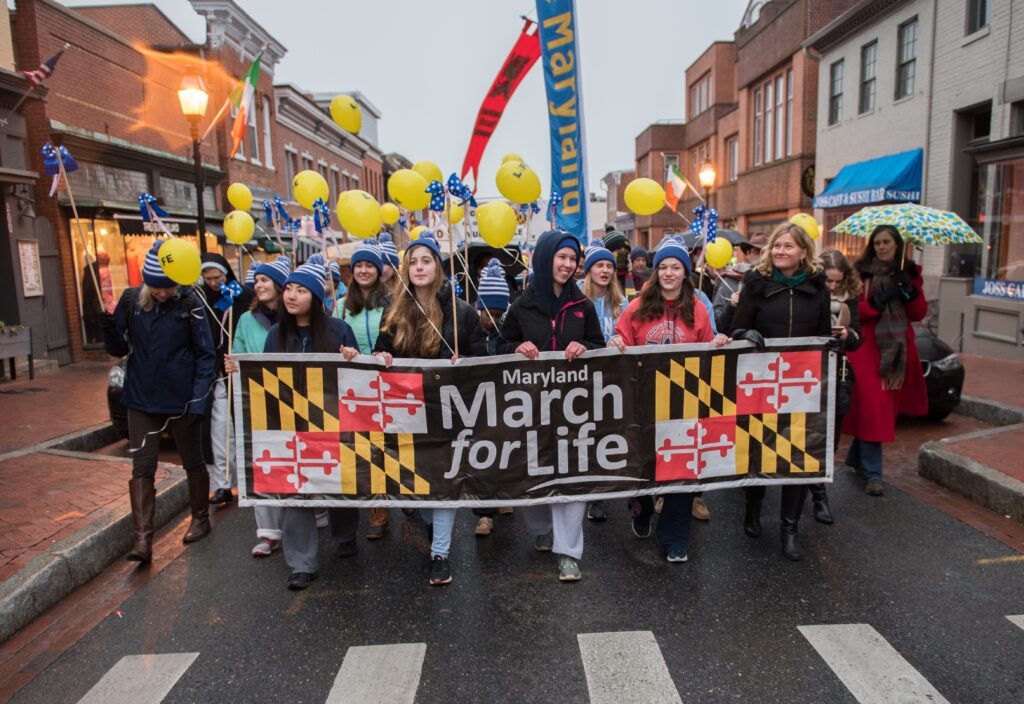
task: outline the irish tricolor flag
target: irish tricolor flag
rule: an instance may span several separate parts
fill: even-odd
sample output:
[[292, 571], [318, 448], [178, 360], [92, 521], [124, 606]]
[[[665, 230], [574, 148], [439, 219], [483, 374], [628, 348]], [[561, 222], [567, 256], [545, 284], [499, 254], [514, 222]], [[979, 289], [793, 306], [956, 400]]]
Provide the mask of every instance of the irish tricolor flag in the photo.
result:
[[665, 185], [665, 201], [672, 211], [676, 211], [678, 203], [683, 197], [689, 184], [685, 178], [680, 174], [676, 166], [673, 165], [668, 175], [667, 181]]
[[239, 82], [228, 98], [237, 111], [231, 133], [232, 139], [232, 148], [230, 153], [232, 157], [236, 154], [246, 133], [249, 115], [252, 105], [252, 101], [259, 76], [261, 59], [263, 51], [261, 50], [246, 73]]

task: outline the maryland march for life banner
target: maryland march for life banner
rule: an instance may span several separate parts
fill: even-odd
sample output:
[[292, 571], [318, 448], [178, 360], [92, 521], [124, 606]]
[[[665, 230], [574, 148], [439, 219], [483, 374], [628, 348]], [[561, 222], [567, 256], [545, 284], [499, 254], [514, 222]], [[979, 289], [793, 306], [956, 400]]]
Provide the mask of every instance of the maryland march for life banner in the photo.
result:
[[545, 353], [534, 362], [517, 355], [451, 361], [397, 360], [389, 370], [369, 356], [344, 363], [339, 355], [238, 355], [240, 370], [234, 381], [239, 488], [243, 505], [477, 507], [586, 500], [753, 485], [831, 481], [833, 465], [835, 355], [824, 349], [825, 338], [796, 338], [770, 344], [764, 353], [740, 342], [718, 350], [709, 345], [685, 345], [593, 352], [569, 364], [561, 353]]

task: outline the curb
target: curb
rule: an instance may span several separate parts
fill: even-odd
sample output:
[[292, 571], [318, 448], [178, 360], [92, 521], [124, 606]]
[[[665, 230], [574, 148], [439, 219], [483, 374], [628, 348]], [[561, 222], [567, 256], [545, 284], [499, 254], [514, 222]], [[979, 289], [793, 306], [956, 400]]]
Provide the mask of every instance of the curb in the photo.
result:
[[[943, 448], [944, 440], [924, 444], [919, 451], [918, 464], [918, 474], [967, 498], [978, 505], [1020, 522], [1024, 524], [1024, 483], [963, 456]], [[972, 434], [953, 437], [947, 440], [968, 439]], [[996, 435], [990, 431], [981, 436]]]
[[1020, 423], [1024, 423], [1024, 409], [993, 401], [971, 396], [962, 396], [959, 404], [953, 412], [993, 425], [1001, 427]]
[[[134, 540], [130, 511], [126, 501], [106, 515], [40, 554], [0, 585], [0, 644], [83, 584], [95, 577], [129, 550]], [[183, 468], [165, 465], [173, 475], [157, 484], [154, 530], [159, 530], [189, 506], [187, 482]], [[105, 425], [70, 434], [31, 448], [31, 452], [49, 449], [86, 452], [94, 450], [120, 438], [112, 426]], [[4, 457], [27, 453], [19, 450]]]

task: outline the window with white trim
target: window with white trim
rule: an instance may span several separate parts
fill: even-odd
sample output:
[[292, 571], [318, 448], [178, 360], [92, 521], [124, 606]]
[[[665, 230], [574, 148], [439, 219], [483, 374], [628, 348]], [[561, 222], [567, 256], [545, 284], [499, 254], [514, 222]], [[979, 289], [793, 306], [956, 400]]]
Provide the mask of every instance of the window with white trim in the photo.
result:
[[759, 166], [762, 162], [762, 154], [761, 150], [762, 142], [762, 98], [760, 89], [754, 90], [754, 125], [753, 132], [754, 136], [753, 145], [753, 162], [755, 166]]
[[272, 154], [273, 150], [271, 123], [272, 105], [269, 97], [264, 96], [262, 101], [263, 105], [262, 119], [263, 123], [263, 138], [265, 161], [266, 168], [273, 169], [274, 165]]
[[918, 22], [916, 18], [899, 26], [898, 33], [897, 62], [895, 100], [911, 96], [913, 94], [916, 74], [916, 49]]
[[830, 65], [829, 92], [828, 125], [834, 125], [841, 121], [842, 115], [843, 80], [844, 64], [844, 60], [839, 60]]

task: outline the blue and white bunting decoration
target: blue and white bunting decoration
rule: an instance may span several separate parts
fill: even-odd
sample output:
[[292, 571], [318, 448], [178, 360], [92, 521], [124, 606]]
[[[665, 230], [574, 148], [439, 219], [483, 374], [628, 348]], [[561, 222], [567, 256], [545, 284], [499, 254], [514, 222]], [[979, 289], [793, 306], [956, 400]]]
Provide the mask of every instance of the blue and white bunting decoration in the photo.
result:
[[220, 289], [221, 297], [214, 306], [219, 310], [225, 312], [232, 307], [235, 299], [243, 294], [243, 288], [235, 279], [228, 282], [220, 284]]
[[690, 231], [697, 235], [701, 235], [705, 230], [705, 219], [707, 223], [705, 241], [705, 245], [709, 244], [715, 241], [717, 234], [717, 228], [718, 214], [716, 209], [712, 208], [708, 209], [703, 203], [693, 209], [694, 218], [690, 225]]
[[168, 213], [157, 204], [157, 197], [143, 191], [137, 199], [139, 204], [141, 217], [145, 222], [149, 222], [153, 217], [157, 218], [168, 217]]

